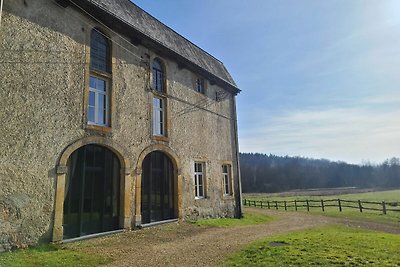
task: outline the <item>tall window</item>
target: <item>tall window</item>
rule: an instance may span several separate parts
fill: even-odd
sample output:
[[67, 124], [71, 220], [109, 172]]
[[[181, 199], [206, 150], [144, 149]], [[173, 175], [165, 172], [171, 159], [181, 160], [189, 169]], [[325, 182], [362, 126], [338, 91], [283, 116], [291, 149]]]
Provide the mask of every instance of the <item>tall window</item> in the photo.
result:
[[154, 92], [153, 99], [152, 107], [153, 111], [152, 125], [153, 133], [154, 136], [166, 136], [166, 104], [166, 99], [164, 93], [166, 93], [164, 64], [158, 59], [154, 59], [152, 63], [152, 88]]
[[164, 136], [165, 134], [165, 102], [164, 98], [155, 96], [153, 98], [153, 135]]
[[194, 172], [195, 192], [195, 197], [198, 198], [204, 198], [205, 196], [205, 191], [204, 172], [204, 163], [200, 162], [195, 162], [194, 166], [195, 172]]
[[158, 59], [154, 59], [152, 65], [152, 89], [163, 93], [165, 92], [165, 89], [164, 70], [162, 62]]
[[111, 74], [110, 45], [106, 37], [97, 29], [93, 29], [91, 33], [90, 52], [90, 67], [89, 90], [87, 117], [88, 124], [104, 126], [109, 126], [110, 116], [110, 94]]
[[196, 79], [196, 83], [195, 87], [197, 88], [195, 88], [197, 92], [204, 94], [205, 92], [204, 79], [200, 78], [198, 78]]
[[232, 195], [231, 182], [231, 174], [230, 169], [231, 169], [230, 165], [222, 165], [223, 183], [223, 187], [224, 195]]

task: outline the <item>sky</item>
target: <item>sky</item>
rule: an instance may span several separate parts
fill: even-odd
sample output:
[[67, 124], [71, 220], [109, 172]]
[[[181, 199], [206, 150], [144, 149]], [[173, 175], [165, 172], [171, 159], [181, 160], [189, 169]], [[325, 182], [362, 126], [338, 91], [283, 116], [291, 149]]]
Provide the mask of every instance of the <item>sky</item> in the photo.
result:
[[367, 162], [380, 163], [390, 157], [400, 157], [400, 0], [248, 0], [205, 0], [199, 1], [177, 0], [132, 0], [140, 7], [185, 37], [223, 62], [242, 91], [237, 98], [240, 151], [317, 158], [360, 164]]

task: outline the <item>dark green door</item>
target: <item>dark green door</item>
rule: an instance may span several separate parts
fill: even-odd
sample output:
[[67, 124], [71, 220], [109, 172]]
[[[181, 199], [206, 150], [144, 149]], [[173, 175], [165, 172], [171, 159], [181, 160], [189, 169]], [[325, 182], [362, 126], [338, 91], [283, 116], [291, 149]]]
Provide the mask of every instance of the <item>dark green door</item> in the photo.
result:
[[66, 239], [119, 229], [120, 191], [120, 164], [118, 159], [114, 153], [108, 149], [104, 147], [96, 145], [87, 145], [78, 149], [70, 156], [68, 164], [68, 173], [66, 181], [66, 195], [64, 203], [64, 218], [63, 225], [64, 239]]
[[168, 156], [161, 152], [155, 151], [146, 156], [143, 162], [142, 171], [143, 169], [142, 177], [141, 200], [142, 222], [144, 224], [153, 222], [166, 220], [176, 218], [176, 214], [175, 185], [173, 171], [173, 166]]

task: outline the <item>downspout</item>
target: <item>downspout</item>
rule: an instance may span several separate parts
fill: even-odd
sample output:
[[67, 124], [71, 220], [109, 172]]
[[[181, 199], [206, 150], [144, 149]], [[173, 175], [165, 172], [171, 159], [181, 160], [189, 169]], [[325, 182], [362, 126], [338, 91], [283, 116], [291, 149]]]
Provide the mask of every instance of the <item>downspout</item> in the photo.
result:
[[236, 96], [233, 96], [233, 119], [234, 135], [235, 135], [234, 139], [235, 145], [235, 149], [237, 169], [237, 173], [236, 174], [238, 178], [237, 180], [238, 182], [238, 187], [237, 185], [238, 190], [236, 198], [236, 204], [237, 208], [236, 217], [238, 218], [242, 218], [243, 214], [242, 213], [242, 189], [241, 180], [240, 167], [239, 152], [238, 131], [237, 121], [236, 100]]
[[1, 20], [2, 16], [3, 4], [3, 0], [1, 0], [0, 5], [0, 29], [1, 27]]

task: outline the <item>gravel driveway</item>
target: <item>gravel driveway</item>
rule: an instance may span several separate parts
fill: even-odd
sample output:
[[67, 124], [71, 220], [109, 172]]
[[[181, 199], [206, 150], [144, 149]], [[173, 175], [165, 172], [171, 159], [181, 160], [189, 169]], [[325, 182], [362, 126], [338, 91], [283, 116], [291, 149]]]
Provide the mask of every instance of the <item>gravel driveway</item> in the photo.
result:
[[271, 222], [254, 225], [223, 228], [201, 227], [186, 223], [166, 225], [118, 234], [106, 237], [68, 244], [65, 246], [94, 254], [101, 254], [111, 257], [114, 261], [108, 266], [215, 266], [222, 262], [231, 253], [240, 249], [250, 242], [272, 235], [311, 228], [327, 224], [337, 224], [337, 223], [400, 234], [400, 227], [363, 222], [292, 212], [283, 212], [250, 208], [245, 208], [245, 211], [262, 213], [279, 218]]

